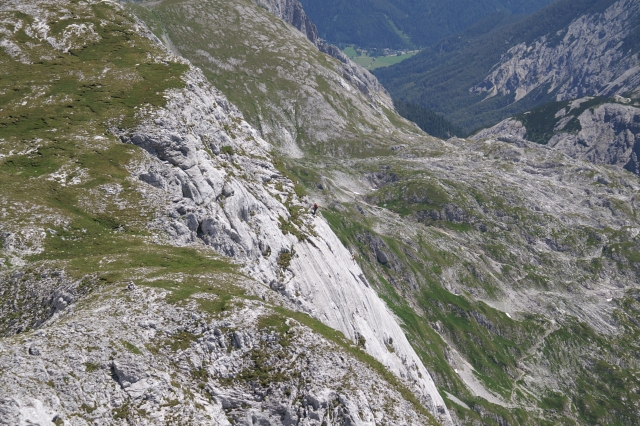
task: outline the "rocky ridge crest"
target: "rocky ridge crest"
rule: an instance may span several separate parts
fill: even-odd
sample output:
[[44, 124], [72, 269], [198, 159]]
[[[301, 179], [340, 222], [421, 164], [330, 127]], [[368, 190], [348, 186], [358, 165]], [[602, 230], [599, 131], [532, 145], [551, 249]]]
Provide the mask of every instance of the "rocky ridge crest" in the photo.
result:
[[[557, 110], [552, 117], [547, 118], [549, 130], [540, 142], [565, 153], [574, 158], [600, 164], [609, 164], [621, 167], [636, 174], [640, 174], [640, 164], [638, 158], [640, 147], [640, 110], [635, 105], [607, 102], [579, 111], [581, 105], [595, 99], [587, 97], [571, 101], [568, 105]], [[490, 137], [517, 143], [535, 135], [531, 129], [527, 129], [527, 125], [522, 122], [522, 117], [526, 118], [535, 111], [518, 117], [507, 119], [490, 128], [478, 132], [473, 138], [477, 140]]]

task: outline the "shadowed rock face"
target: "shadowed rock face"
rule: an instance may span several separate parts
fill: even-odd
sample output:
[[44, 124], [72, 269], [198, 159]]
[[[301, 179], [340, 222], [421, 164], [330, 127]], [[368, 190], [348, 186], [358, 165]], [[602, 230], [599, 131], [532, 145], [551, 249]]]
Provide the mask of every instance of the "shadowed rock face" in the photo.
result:
[[306, 35], [311, 42], [316, 45], [319, 43], [318, 32], [316, 27], [307, 16], [298, 0], [254, 0], [257, 4], [266, 8], [276, 16], [292, 25]]

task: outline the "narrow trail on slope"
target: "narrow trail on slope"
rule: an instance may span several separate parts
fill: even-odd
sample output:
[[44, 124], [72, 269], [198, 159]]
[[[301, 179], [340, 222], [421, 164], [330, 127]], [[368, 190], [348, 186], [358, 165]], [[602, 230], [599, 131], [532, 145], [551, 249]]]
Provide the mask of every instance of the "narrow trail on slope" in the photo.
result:
[[[521, 357], [516, 361], [516, 366], [521, 365], [522, 362], [527, 358], [534, 356], [538, 349], [545, 341], [548, 336], [552, 333], [558, 330], [560, 327], [557, 323], [553, 322], [549, 328], [545, 332], [537, 342]], [[518, 366], [520, 373], [517, 378], [514, 379], [514, 387], [511, 393], [509, 400], [510, 404], [516, 404], [515, 400], [515, 391], [519, 389], [521, 391], [534, 397], [536, 397], [527, 389], [517, 383], [527, 374], [525, 370], [521, 369]]]

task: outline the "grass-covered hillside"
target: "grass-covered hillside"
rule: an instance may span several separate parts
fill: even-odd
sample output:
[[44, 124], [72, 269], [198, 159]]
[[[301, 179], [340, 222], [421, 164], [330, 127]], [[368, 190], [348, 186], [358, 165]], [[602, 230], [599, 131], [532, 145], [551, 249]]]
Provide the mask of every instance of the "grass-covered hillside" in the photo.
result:
[[[320, 212], [352, 252], [368, 278], [398, 317], [447, 402], [462, 424], [580, 424], [633, 424], [638, 415], [637, 314], [638, 255], [637, 177], [620, 169], [576, 161], [558, 152], [533, 145], [520, 147], [493, 140], [474, 142], [460, 139], [444, 142], [425, 135], [391, 111], [362, 120], [364, 112], [351, 96], [352, 87], [321, 84], [318, 76], [333, 83], [327, 59], [313, 52], [309, 43], [269, 17], [266, 11], [242, 0], [209, 2], [149, 2], [136, 9], [158, 35], [195, 63], [201, 63], [209, 78], [238, 103], [240, 109], [257, 124], [268, 106], [270, 114], [296, 114], [299, 150], [295, 159], [283, 154], [279, 162], [320, 206]], [[336, 136], [301, 114], [309, 99], [289, 94], [318, 93], [338, 114], [326, 126], [350, 130]], [[286, 146], [288, 140], [261, 129], [276, 146]], [[306, 67], [286, 52], [303, 55]]]
[[396, 138], [397, 128], [411, 129], [415, 127], [392, 113], [392, 101], [384, 94], [365, 95], [342, 76], [341, 62], [320, 52], [296, 29], [273, 16], [249, 0], [227, 2], [220, 0], [208, 0], [203, 2], [185, 1], [142, 2], [131, 7], [163, 41], [203, 70], [209, 80], [242, 110], [245, 117], [265, 138], [291, 156], [297, 157], [311, 151], [320, 153], [366, 155], [381, 149], [385, 151], [389, 140]]
[[[153, 265], [154, 256], [146, 255], [149, 251], [146, 222], [154, 217], [156, 208], [139, 195], [126, 167], [140, 154], [133, 146], [123, 144], [109, 129], [134, 127], [138, 121], [140, 108], [164, 105], [163, 91], [184, 86], [181, 76], [188, 68], [185, 64], [170, 59], [150, 40], [134, 33], [130, 16], [106, 4], [99, 3], [74, 9], [74, 15], [62, 15], [57, 6], [50, 4], [44, 6], [52, 25], [45, 34], [36, 34], [28, 26], [34, 23], [32, 16], [17, 12], [5, 17], [12, 34], [13, 49], [0, 50], [2, 96], [0, 116], [1, 168], [2, 178], [4, 261], [6, 267], [21, 266], [27, 261], [53, 268], [64, 266], [76, 279], [88, 275], [87, 286], [119, 279], [123, 269]], [[36, 223], [43, 234], [29, 235], [21, 231], [23, 224]], [[176, 265], [189, 254], [176, 252]], [[113, 261], [105, 264], [103, 258], [113, 256]], [[13, 320], [5, 318], [5, 331]], [[130, 248], [122, 253], [122, 244]]]

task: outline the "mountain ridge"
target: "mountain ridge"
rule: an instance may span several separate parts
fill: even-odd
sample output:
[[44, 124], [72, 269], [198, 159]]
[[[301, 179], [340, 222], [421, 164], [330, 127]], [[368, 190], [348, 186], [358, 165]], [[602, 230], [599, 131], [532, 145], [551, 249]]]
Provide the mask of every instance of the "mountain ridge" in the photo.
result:
[[[80, 409], [83, 422], [93, 418], [109, 423], [132, 421], [148, 424], [178, 415], [229, 425], [229, 419], [282, 419], [282, 406], [261, 394], [262, 386], [271, 387], [279, 397], [305, 399], [293, 386], [307, 373], [304, 363], [296, 375], [282, 375], [283, 358], [305, 356], [289, 346], [290, 328], [302, 326], [309, 337], [324, 342], [355, 364], [360, 357], [365, 374], [373, 374], [372, 387], [383, 381], [409, 406], [400, 405], [407, 415], [428, 424], [434, 421], [425, 406], [445, 424], [452, 423], [448, 411], [429, 375], [393, 317], [323, 219], [308, 212], [293, 183], [274, 167], [265, 141], [195, 67], [145, 39], [158, 40], [114, 3], [40, 3], [4, 6], [3, 13], [33, 41], [25, 46], [35, 59], [46, 53], [62, 62], [84, 57], [88, 68], [98, 60], [91, 50], [116, 46], [117, 55], [130, 55], [131, 44], [114, 42], [110, 37], [124, 37], [148, 55], [146, 63], [124, 63], [134, 71], [156, 63], [163, 67], [177, 66], [175, 86], [155, 93], [155, 104], [131, 102], [132, 121], [113, 122], [102, 136], [89, 131], [58, 160], [62, 170], [72, 166], [74, 158], [85, 156], [83, 149], [102, 150], [105, 145], [132, 153], [115, 184], [105, 175], [94, 192], [90, 170], [71, 179], [64, 173], [38, 201], [47, 203], [60, 186], [76, 190], [83, 199], [58, 206], [63, 222], [44, 232], [41, 221], [25, 225], [8, 219], [9, 232], [3, 232], [3, 253], [13, 253], [11, 268], [2, 273], [39, 282], [31, 273], [48, 265], [56, 276], [71, 274], [74, 286], [88, 288], [73, 295], [55, 290], [27, 302], [19, 314], [35, 315], [28, 307], [53, 305], [46, 319], [29, 325], [39, 331], [9, 329], [0, 348], [0, 362], [7, 367], [17, 355], [25, 369], [12, 368], [3, 381], [3, 393], [14, 396], [0, 400], [2, 421], [69, 421]], [[381, 415], [363, 407], [368, 397], [357, 399], [326, 389], [351, 377], [331, 375], [314, 393], [312, 407], [305, 410], [285, 409], [287, 420], [319, 416], [341, 421]], [[102, 298], [126, 299], [122, 321], [105, 314], [102, 322], [86, 323], [91, 314], [111, 305]], [[42, 391], [21, 385], [20, 377], [41, 380], [31, 361], [49, 367], [50, 389]], [[137, 210], [144, 199], [154, 207], [154, 214], [137, 224], [110, 219]], [[54, 258], [86, 249], [85, 244], [111, 248], [105, 253], [89, 248], [93, 261], [71, 258], [73, 269]], [[26, 232], [42, 234], [32, 251], [14, 250], [11, 238]], [[59, 384], [69, 380], [64, 371], [69, 371], [75, 383], [104, 388], [103, 392], [86, 394]], [[39, 165], [25, 161], [14, 178], [29, 195], [36, 189], [21, 174]], [[92, 45], [77, 44], [72, 35], [77, 27], [96, 31]], [[80, 228], [96, 214], [106, 224], [98, 242], [93, 229]], [[27, 144], [22, 133], [7, 133], [4, 125], [3, 146]], [[65, 349], [64, 323], [75, 324], [73, 350]], [[156, 86], [160, 81], [147, 74], [140, 78], [128, 71], [121, 85], [132, 79]], [[309, 321], [303, 310], [332, 326], [344, 329], [349, 337]], [[43, 145], [59, 146], [59, 140], [34, 139], [40, 156], [50, 155]], [[52, 30], [48, 23], [68, 14], [76, 21]], [[243, 278], [229, 261], [218, 259], [208, 247], [242, 265]], [[22, 154], [4, 150], [4, 164], [15, 164]], [[134, 325], [152, 331], [129, 334], [127, 323], [134, 316]], [[92, 340], [89, 352], [87, 337], [107, 330], [111, 337]], [[91, 87], [96, 76], [86, 72], [80, 87]], [[55, 81], [55, 66], [36, 76]], [[20, 340], [28, 334], [30, 343], [27, 353], [19, 351]], [[110, 80], [104, 79], [100, 89], [115, 94]], [[2, 278], [4, 297], [15, 282]], [[79, 130], [73, 120], [60, 135]], [[33, 253], [54, 257], [41, 265]], [[38, 180], [49, 177], [56, 167], [34, 176]], [[155, 330], [167, 336], [168, 347], [156, 338]], [[191, 362], [174, 358], [176, 352], [190, 355]], [[191, 311], [192, 324], [181, 312], [182, 305]], [[154, 305], [148, 313], [141, 312], [139, 303]], [[325, 350], [307, 346], [311, 357]], [[269, 336], [275, 314], [278, 333]], [[180, 365], [185, 373], [178, 373], [166, 359]], [[179, 329], [165, 327], [167, 322], [181, 322]], [[2, 312], [12, 325], [11, 310]], [[264, 351], [280, 351], [277, 359]], [[122, 253], [137, 252], [132, 260]], [[280, 321], [291, 321], [283, 331]], [[57, 102], [75, 102], [66, 96]], [[153, 356], [163, 360], [154, 367]], [[117, 214], [107, 209], [114, 202]], [[68, 81], [63, 90], [75, 87]], [[397, 411], [390, 407], [383, 416]], [[166, 402], [174, 397], [182, 403]], [[28, 263], [30, 270], [19, 272]]]

